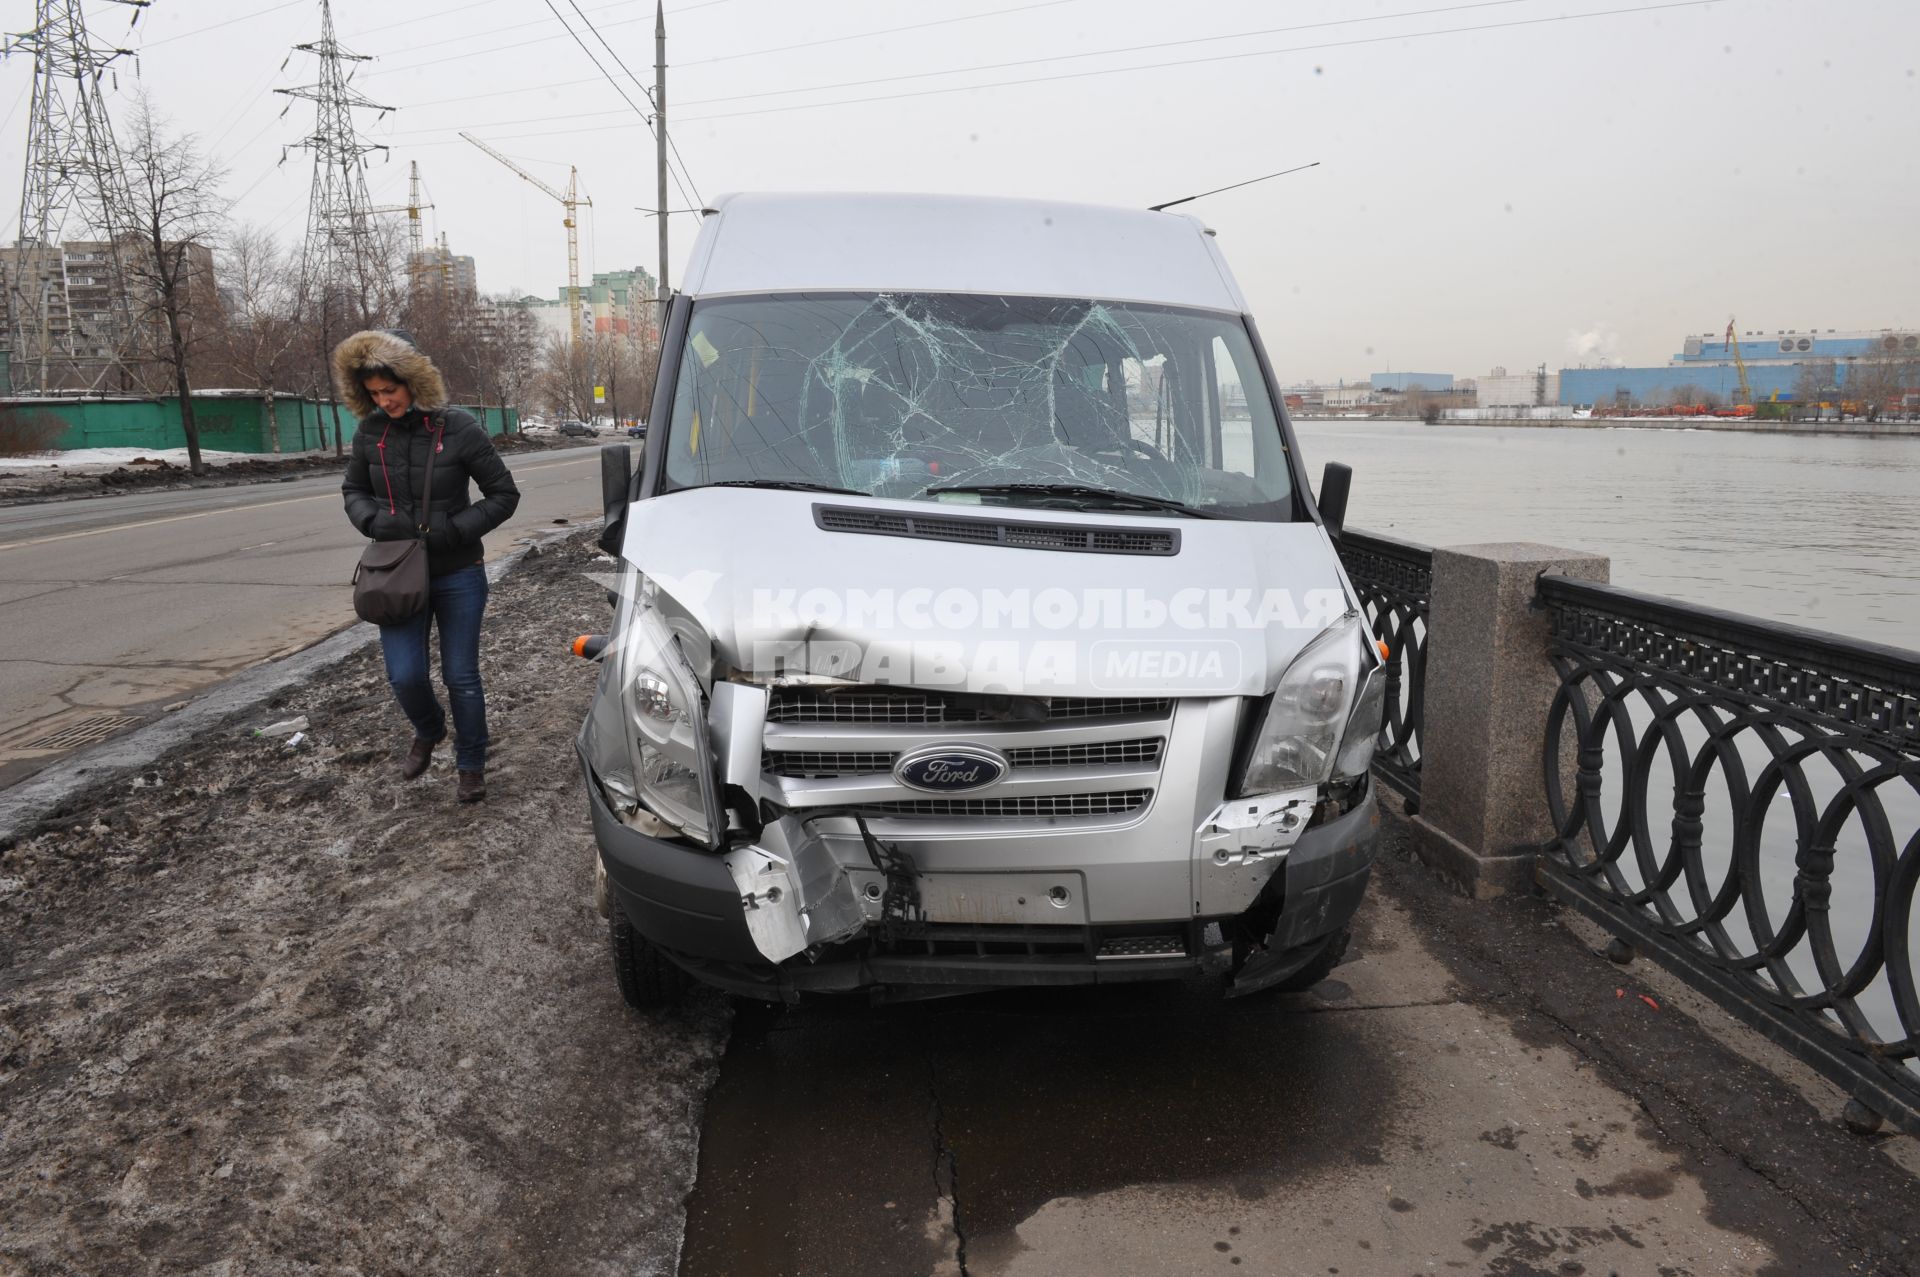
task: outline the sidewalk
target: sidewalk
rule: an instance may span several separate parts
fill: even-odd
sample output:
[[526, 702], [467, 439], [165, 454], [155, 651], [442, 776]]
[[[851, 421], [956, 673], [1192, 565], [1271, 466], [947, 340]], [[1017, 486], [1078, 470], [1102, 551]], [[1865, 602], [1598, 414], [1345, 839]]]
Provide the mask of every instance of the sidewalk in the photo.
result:
[[1470, 902], [1450, 894], [1405, 854], [1403, 825], [1389, 821], [1389, 847], [1361, 916], [1351, 959], [1310, 994], [1223, 1004], [1217, 983], [1040, 992], [864, 1011], [803, 1010], [740, 1018], [708, 1104], [682, 1277], [943, 1272], [997, 1277], [1219, 1273], [1778, 1274], [1915, 1272], [1920, 1187], [1879, 1149], [1912, 1149], [1896, 1136], [1862, 1140], [1839, 1127], [1840, 1096], [1808, 1098], [1746, 1058], [1761, 1043], [1729, 1021], [1724, 1043], [1633, 968], [1606, 963], [1541, 899]]

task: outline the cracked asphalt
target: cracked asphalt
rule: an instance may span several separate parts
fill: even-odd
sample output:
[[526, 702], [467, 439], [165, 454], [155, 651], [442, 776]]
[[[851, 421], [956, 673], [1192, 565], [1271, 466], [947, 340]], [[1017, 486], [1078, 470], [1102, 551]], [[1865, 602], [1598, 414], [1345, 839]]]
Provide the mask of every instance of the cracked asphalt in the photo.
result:
[[682, 1258], [682, 1277], [895, 1273], [1025, 1275], [1255, 1273], [1740, 1274], [1911, 1273], [1920, 1261], [1920, 1186], [1887, 1152], [1901, 1137], [1858, 1138], [1840, 1127], [1838, 1091], [1797, 1089], [1755, 1064], [1750, 1035], [1711, 1032], [1666, 998], [1641, 999], [1643, 969], [1610, 966], [1541, 899], [1472, 903], [1450, 895], [1400, 849], [1400, 824], [1389, 821], [1389, 844], [1347, 963], [1309, 994], [1225, 1003], [1214, 975], [1175, 985], [1026, 991], [878, 1008], [852, 1002], [741, 1010], [707, 1109]]

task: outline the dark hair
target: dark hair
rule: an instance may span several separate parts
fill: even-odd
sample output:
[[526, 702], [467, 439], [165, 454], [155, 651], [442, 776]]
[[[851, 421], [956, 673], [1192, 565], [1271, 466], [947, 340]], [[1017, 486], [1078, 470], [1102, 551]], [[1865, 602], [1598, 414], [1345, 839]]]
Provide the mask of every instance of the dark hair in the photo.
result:
[[406, 386], [411, 389], [410, 384], [403, 378], [399, 376], [389, 367], [385, 365], [376, 365], [372, 366], [363, 366], [354, 373], [357, 380], [364, 390], [368, 378], [377, 377], [383, 377], [402, 386]]

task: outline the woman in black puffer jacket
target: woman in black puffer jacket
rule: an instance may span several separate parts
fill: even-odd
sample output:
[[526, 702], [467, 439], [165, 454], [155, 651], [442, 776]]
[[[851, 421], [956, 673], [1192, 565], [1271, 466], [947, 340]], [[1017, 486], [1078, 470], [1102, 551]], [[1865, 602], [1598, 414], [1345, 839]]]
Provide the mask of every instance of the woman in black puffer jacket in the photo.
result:
[[[374, 330], [352, 334], [333, 351], [334, 377], [340, 395], [360, 418], [343, 483], [346, 515], [357, 531], [377, 541], [418, 537], [423, 487], [432, 457], [432, 503], [426, 535], [430, 581], [428, 606], [409, 622], [381, 627], [381, 643], [389, 682], [413, 729], [413, 741], [399, 774], [411, 781], [427, 770], [434, 747], [447, 735], [447, 717], [429, 680], [429, 625], [439, 625], [442, 675], [451, 705], [459, 802], [475, 802], [485, 797], [484, 771], [488, 741], [478, 657], [480, 625], [488, 592], [481, 538], [506, 520], [518, 505], [519, 490], [481, 425], [466, 411], [448, 406], [444, 380], [429, 358], [400, 330]], [[481, 500], [469, 502], [469, 482], [479, 485]]]

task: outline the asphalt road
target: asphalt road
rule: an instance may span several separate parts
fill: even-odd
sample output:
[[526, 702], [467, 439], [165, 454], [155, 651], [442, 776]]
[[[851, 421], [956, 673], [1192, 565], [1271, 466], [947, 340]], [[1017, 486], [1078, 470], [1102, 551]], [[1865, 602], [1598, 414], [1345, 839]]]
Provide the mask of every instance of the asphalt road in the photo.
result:
[[[343, 518], [338, 475], [289, 482], [0, 508], [0, 788], [18, 781], [66, 753], [136, 726], [164, 708], [250, 665], [297, 651], [354, 621], [347, 583], [363, 540]], [[514, 518], [486, 540], [489, 558], [508, 551], [518, 535], [599, 515], [597, 449], [508, 457], [523, 496]]]

